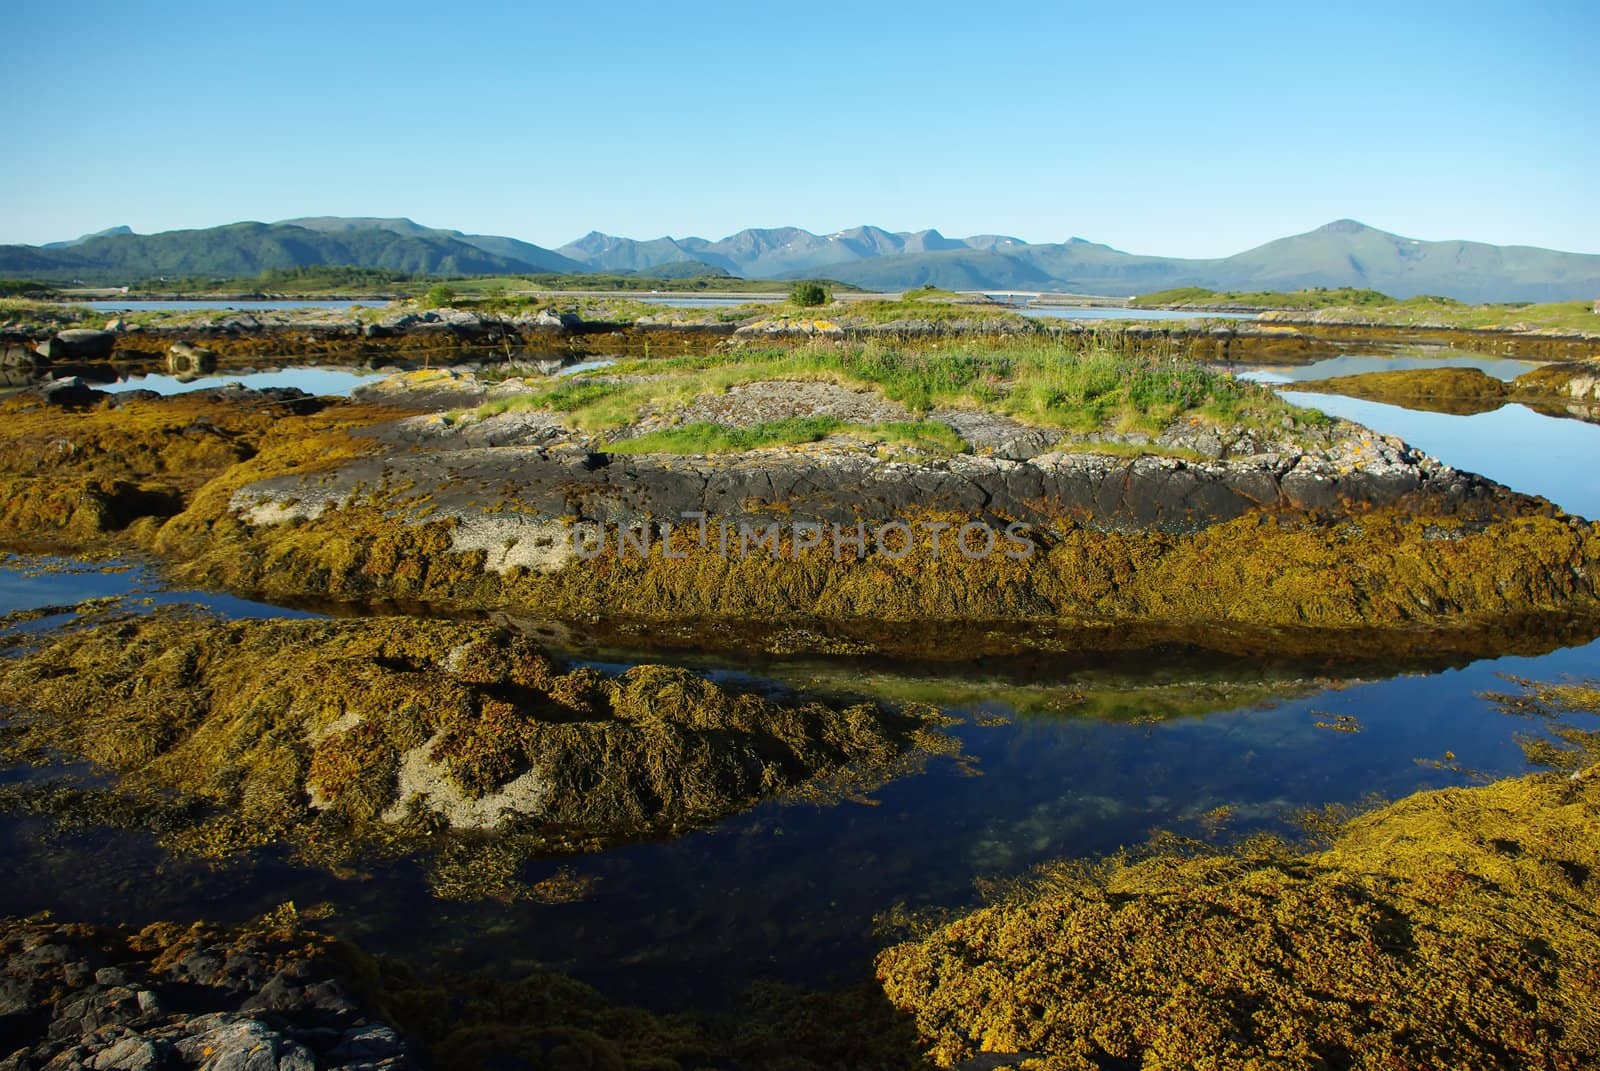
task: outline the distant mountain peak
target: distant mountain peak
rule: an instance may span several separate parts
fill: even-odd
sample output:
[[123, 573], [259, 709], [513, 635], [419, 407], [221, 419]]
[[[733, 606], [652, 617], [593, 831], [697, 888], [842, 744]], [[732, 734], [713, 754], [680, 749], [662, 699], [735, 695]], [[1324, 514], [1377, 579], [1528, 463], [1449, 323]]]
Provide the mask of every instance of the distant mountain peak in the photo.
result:
[[1372, 232], [1377, 230], [1355, 219], [1343, 218], [1324, 225], [1313, 233], [1344, 234], [1354, 234]]
[[103, 230], [83, 235], [73, 240], [61, 241], [45, 244], [40, 248], [51, 249], [63, 249], [73, 247], [97, 238], [131, 235], [135, 233], [128, 225], [118, 225]]
[[1402, 298], [1428, 292], [1470, 301], [1564, 301], [1600, 293], [1600, 256], [1518, 246], [1514, 253], [1487, 243], [1418, 241], [1345, 218], [1229, 256], [1201, 259], [1135, 255], [1079, 237], [1036, 245], [1005, 234], [946, 238], [937, 231], [893, 232], [868, 224], [822, 236], [795, 227], [749, 229], [719, 240], [662, 237], [644, 242], [595, 231], [556, 252], [513, 238], [423, 227], [404, 217], [305, 217], [281, 223], [239, 222], [212, 228], [137, 235], [125, 226], [54, 248], [0, 245], [0, 273], [44, 280], [93, 279], [122, 284], [157, 275], [252, 276], [265, 268], [340, 265], [447, 275], [601, 271], [680, 276], [720, 272], [755, 279], [827, 278], [888, 291], [928, 284], [959, 290], [1047, 290], [1122, 295], [1190, 285], [1222, 290], [1290, 290], [1305, 287], [1366, 286]]

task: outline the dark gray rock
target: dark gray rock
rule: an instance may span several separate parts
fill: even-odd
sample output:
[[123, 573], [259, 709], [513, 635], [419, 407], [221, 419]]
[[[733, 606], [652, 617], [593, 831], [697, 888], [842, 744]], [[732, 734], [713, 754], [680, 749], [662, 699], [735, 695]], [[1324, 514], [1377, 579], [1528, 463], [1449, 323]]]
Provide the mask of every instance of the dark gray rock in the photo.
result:
[[6, 344], [0, 351], [0, 368], [17, 368], [32, 369], [38, 362], [38, 355], [21, 345], [13, 344]]
[[404, 1037], [350, 997], [333, 977], [334, 962], [326, 959], [283, 958], [283, 943], [267, 947], [274, 938], [217, 936], [219, 944], [200, 944], [159, 976], [154, 970], [156, 952], [128, 947], [126, 931], [93, 930], [36, 920], [7, 920], [0, 924], [0, 1044], [0, 1071], [42, 1071], [47, 1068], [128, 1071], [187, 1068], [229, 1071], [405, 1071], [418, 1063]]
[[102, 360], [108, 358], [115, 348], [117, 337], [115, 332], [91, 329], [71, 329], [58, 332], [52, 340], [56, 347], [65, 351], [52, 359], [64, 356], [72, 359], [89, 360]]
[[115, 407], [127, 404], [131, 402], [142, 402], [160, 399], [162, 395], [157, 391], [141, 388], [115, 392], [110, 392], [108, 404]]
[[360, 461], [309, 482], [291, 476], [252, 485], [234, 496], [236, 510], [272, 503], [335, 504], [377, 486], [410, 486], [428, 495], [440, 515], [472, 520], [511, 491], [533, 519], [561, 518], [615, 524], [678, 520], [683, 512], [702, 512], [727, 519], [880, 523], [931, 510], [1043, 525], [1067, 521], [1102, 531], [1190, 533], [1258, 509], [1281, 511], [1354, 511], [1426, 494], [1431, 510], [1495, 510], [1504, 490], [1486, 480], [1384, 447], [1355, 468], [1336, 456], [1303, 456], [1291, 461], [1270, 453], [1232, 461], [1191, 462], [1168, 457], [1121, 458], [1088, 454], [1045, 454], [1023, 462], [967, 455], [920, 463], [885, 461], [860, 453], [795, 453], [710, 457], [595, 454], [566, 447], [509, 446], [422, 451]]
[[46, 404], [72, 408], [82, 408], [92, 406], [109, 397], [108, 393], [92, 388], [79, 377], [68, 377], [48, 381], [35, 388], [35, 392]]
[[122, 1039], [97, 1053], [88, 1060], [88, 1065], [98, 1071], [150, 1071], [161, 1066], [169, 1046], [135, 1035]]

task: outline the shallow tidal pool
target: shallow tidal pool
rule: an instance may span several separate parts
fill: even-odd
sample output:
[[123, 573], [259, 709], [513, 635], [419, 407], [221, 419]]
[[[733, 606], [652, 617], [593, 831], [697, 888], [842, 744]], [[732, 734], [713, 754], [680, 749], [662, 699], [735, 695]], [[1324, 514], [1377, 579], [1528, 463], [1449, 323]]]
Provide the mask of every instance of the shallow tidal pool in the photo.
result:
[[[1170, 830], [1223, 843], [1262, 830], [1296, 836], [1301, 811], [1517, 774], [1529, 768], [1516, 738], [1543, 728], [1502, 713], [1483, 693], [1514, 690], [1506, 676], [1545, 680], [1600, 675], [1600, 640], [1531, 655], [1391, 666], [1293, 663], [1274, 656], [1210, 658], [1159, 648], [1098, 664], [1082, 658], [1005, 675], [971, 662], [938, 668], [853, 665], [845, 660], [693, 658], [696, 670], [805, 690], [931, 702], [956, 718], [964, 759], [941, 758], [861, 799], [832, 804], [766, 803], [689, 835], [536, 862], [523, 875], [532, 883], [564, 871], [589, 890], [573, 903], [446, 902], [433, 898], [419, 864], [390, 862], [333, 873], [292, 864], [274, 847], [215, 864], [169, 855], [149, 835], [105, 827], [61, 831], [39, 816], [0, 814], [0, 852], [13, 879], [0, 884], [0, 913], [25, 914], [49, 908], [61, 918], [132, 923], [170, 918], [246, 919], [286, 901], [333, 906], [328, 928], [359, 940], [366, 950], [449, 967], [512, 974], [539, 966], [595, 983], [609, 997], [660, 1009], [726, 1006], [749, 981], [767, 977], [811, 985], [850, 985], [869, 979], [871, 958], [883, 939], [874, 922], [893, 908], [960, 908], [977, 903], [981, 883], [1013, 880], [1050, 859], [1100, 855]], [[1479, 417], [1443, 416], [1330, 396], [1287, 393], [1286, 397], [1403, 437], [1449, 464], [1480, 472], [1585, 516], [1600, 515], [1600, 481], [1590, 463], [1600, 450], [1600, 428], [1511, 406]], [[171, 589], [143, 565], [107, 571], [44, 559], [0, 560], [0, 614], [116, 596], [126, 608], [195, 601], [232, 617], [305, 614], [226, 596]], [[66, 613], [12, 627], [38, 634], [71, 619]], [[0, 785], [26, 782], [41, 771], [21, 767], [0, 771]], [[605, 656], [608, 663], [672, 658], [642, 651]]]

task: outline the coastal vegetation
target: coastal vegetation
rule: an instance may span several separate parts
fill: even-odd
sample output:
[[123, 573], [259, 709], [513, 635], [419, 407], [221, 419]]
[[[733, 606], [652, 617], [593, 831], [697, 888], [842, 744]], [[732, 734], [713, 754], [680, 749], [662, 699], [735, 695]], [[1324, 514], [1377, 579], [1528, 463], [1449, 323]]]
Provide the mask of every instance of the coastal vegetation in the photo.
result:
[[830, 300], [830, 296], [820, 283], [813, 281], [806, 281], [794, 284], [789, 293], [789, 303], [799, 308], [807, 308], [820, 306], [826, 304]]
[[[808, 325], [806, 339], [726, 331], [681, 354], [648, 339], [608, 364], [546, 379], [507, 359], [396, 376], [350, 400], [238, 389], [112, 397], [73, 384], [0, 400], [0, 523], [7, 547], [158, 558], [171, 581], [366, 613], [357, 619], [229, 620], [193, 608], [109, 602], [29, 610], [2, 619], [0, 759], [27, 774], [0, 785], [0, 807], [48, 847], [93, 830], [130, 829], [175, 855], [232, 867], [286, 859], [338, 882], [396, 867], [448, 901], [515, 901], [555, 926], [596, 880], [560, 861], [642, 839], [666, 841], [772, 804], [866, 802], [941, 757], [975, 773], [952, 725], [1100, 718], [1135, 737], [1160, 722], [1325, 691], [1333, 659], [1439, 664], [1593, 638], [1600, 528], [1196, 363], [1160, 338], [1135, 346], [1129, 333], [972, 332], [958, 295], [926, 290], [867, 305], [870, 322], [945, 327], [855, 338], [834, 329], [856, 306], [777, 303], [752, 324]], [[527, 959], [493, 978], [373, 962], [283, 916], [243, 927], [73, 928], [49, 920], [0, 925], [6, 956], [59, 940], [101, 949], [156, 988], [178, 964], [263, 956], [262, 976], [225, 1009], [231, 1014], [264, 985], [281, 1001], [310, 986], [273, 981], [288, 946], [353, 968], [339, 977], [442, 1068], [571, 1059], [577, 1067], [951, 1067], [982, 1052], [1042, 1067], [1586, 1066], [1600, 1058], [1600, 932], [1590, 903], [1600, 835], [1600, 743], [1573, 721], [1600, 708], [1596, 687], [1567, 681], [1499, 697], [1527, 725], [1526, 756], [1555, 772], [1421, 794], [1353, 819], [1334, 808], [1313, 826], [1317, 842], [1164, 836], [1102, 859], [1063, 859], [1019, 880], [984, 881], [987, 904], [963, 915], [883, 908], [886, 927], [909, 924], [876, 959], [877, 982], [827, 994], [767, 983], [711, 1021], [627, 1007]], [[1027, 520], [1033, 554], [971, 558], [914, 542], [902, 556], [773, 540], [777, 553], [729, 556], [664, 523], [701, 506], [709, 523], [777, 525], [838, 516], [940, 530]], [[896, 653], [966, 665], [993, 652], [1098, 668], [1068, 684], [874, 674]], [[614, 639], [818, 658], [756, 680], [615, 655]], [[565, 304], [444, 284], [430, 328], [442, 335], [483, 310], [559, 311]], [[1421, 398], [1516, 391], [1480, 375], [1438, 369], [1362, 385]], [[647, 553], [562, 556], [573, 527], [636, 518]], [[560, 659], [492, 613], [577, 632], [602, 665]], [[1239, 674], [1189, 674], [1174, 654], [1246, 652]], [[1163, 674], [1124, 685], [1102, 663], [1160, 652]], [[408, 340], [351, 330], [349, 344], [396, 363]], [[75, 974], [25, 992], [65, 1014]], [[153, 1016], [133, 1026], [165, 1044], [188, 1027]], [[1354, 734], [1360, 718], [1313, 710], [1317, 729]], [[1570, 365], [1527, 380], [1551, 391], [1588, 372]], [[62, 1055], [65, 1026], [40, 1041], [39, 1064]], [[420, 314], [407, 306], [361, 316], [363, 327]], [[1140, 792], [1177, 794], [1163, 769]], [[1225, 831], [1226, 805], [1192, 820]], [[429, 402], [428, 387], [486, 401]]]
[[961, 407], [1003, 414], [1027, 424], [1081, 434], [1107, 429], [1158, 434], [1182, 416], [1222, 425], [1269, 427], [1321, 426], [1322, 414], [1283, 403], [1269, 390], [1182, 359], [1131, 354], [1099, 339], [1079, 345], [1043, 337], [1001, 340], [972, 339], [934, 346], [888, 342], [849, 343], [842, 345], [744, 347], [698, 355], [620, 361], [602, 369], [576, 374], [558, 386], [490, 403], [480, 416], [517, 408], [546, 408], [562, 414], [576, 427], [595, 432], [614, 430], [639, 419], [644, 412], [666, 412], [701, 395], [723, 393], [738, 385], [767, 381], [825, 382], [874, 393], [921, 418], [940, 408]]
[[0, 298], [20, 298], [43, 301], [54, 300], [60, 293], [53, 285], [25, 279], [0, 279]]
[[950, 426], [934, 421], [897, 421], [868, 424], [848, 424], [836, 418], [823, 416], [765, 421], [745, 428], [707, 422], [681, 425], [600, 444], [607, 452], [627, 454], [666, 453], [693, 454], [716, 454], [737, 453], [774, 446], [793, 446], [841, 435], [868, 441], [906, 447], [928, 453], [953, 454], [972, 449]]
[[[1397, 300], [1375, 290], [1356, 288], [1315, 288], [1292, 291], [1216, 291], [1198, 287], [1182, 287], [1143, 294], [1130, 299], [1129, 304], [1135, 307], [1215, 309], [1232, 307], [1270, 309], [1314, 309], [1336, 307], [1368, 307], [1393, 305]], [[1425, 304], [1448, 299], [1419, 298], [1414, 300]]]
[[1600, 335], [1600, 319], [1590, 301], [1485, 303], [1473, 304], [1438, 296], [1418, 296], [1401, 300], [1373, 290], [1348, 288], [1242, 292], [1188, 287], [1140, 295], [1129, 302], [1134, 307], [1191, 309], [1195, 311], [1241, 309], [1285, 313], [1276, 319], [1294, 320], [1293, 313], [1304, 313], [1320, 324], [1356, 324], [1510, 331], [1556, 331]]

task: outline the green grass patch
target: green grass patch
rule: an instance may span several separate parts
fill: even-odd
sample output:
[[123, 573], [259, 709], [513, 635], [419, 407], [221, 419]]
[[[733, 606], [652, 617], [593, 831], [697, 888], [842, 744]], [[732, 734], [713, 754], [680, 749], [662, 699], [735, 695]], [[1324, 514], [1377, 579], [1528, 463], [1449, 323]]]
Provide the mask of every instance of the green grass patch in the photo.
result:
[[840, 429], [841, 421], [831, 417], [802, 417], [766, 422], [742, 428], [707, 422], [699, 422], [661, 430], [637, 437], [605, 444], [603, 448], [612, 453], [635, 454], [651, 453], [712, 454], [741, 452], [769, 446], [784, 446], [818, 441]]
[[970, 298], [949, 290], [938, 288], [931, 285], [926, 285], [922, 287], [904, 291], [901, 297], [902, 301], [943, 301], [970, 302]]
[[860, 438], [928, 453], [949, 454], [970, 452], [970, 445], [949, 425], [935, 421], [891, 421], [867, 425], [850, 425], [843, 431]]
[[[1080, 348], [1051, 339], [1027, 338], [1002, 342], [975, 341], [941, 345], [901, 345], [875, 341], [860, 344], [782, 347], [627, 361], [577, 377], [558, 390], [495, 402], [496, 407], [535, 406], [561, 411], [574, 427], [598, 433], [630, 423], [646, 407], [666, 414], [701, 395], [719, 393], [737, 385], [765, 380], [824, 382], [873, 391], [902, 404], [915, 416], [940, 407], [976, 408], [1009, 415], [1027, 424], [1081, 433], [1103, 429], [1159, 433], [1181, 415], [1195, 414], [1222, 425], [1280, 426], [1286, 416], [1293, 427], [1326, 422], [1277, 398], [1271, 391], [1179, 358], [1134, 355], [1094, 341]], [[929, 421], [912, 421], [918, 441], [937, 446], [942, 436]], [[630, 377], [627, 383], [612, 382], [612, 377]]]
[[873, 300], [853, 301], [834, 306], [833, 317], [844, 322], [879, 325], [905, 321], [948, 323], [959, 321], [973, 321], [1031, 327], [1033, 322], [1015, 312], [993, 304], [969, 301], [949, 292], [940, 292], [938, 298], [923, 292], [922, 296], [903, 298], [899, 300]]
[[708, 422], [696, 422], [606, 444], [603, 448], [613, 453], [636, 454], [654, 453], [703, 454], [735, 453], [770, 446], [787, 446], [819, 441], [833, 435], [845, 435], [868, 442], [881, 443], [926, 453], [951, 454], [966, 452], [971, 448], [950, 426], [934, 421], [898, 421], [869, 424], [850, 424], [828, 416], [810, 416], [764, 422], [744, 428]]

